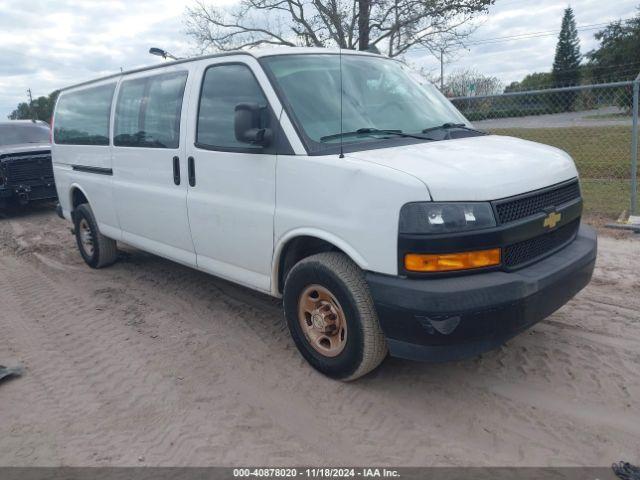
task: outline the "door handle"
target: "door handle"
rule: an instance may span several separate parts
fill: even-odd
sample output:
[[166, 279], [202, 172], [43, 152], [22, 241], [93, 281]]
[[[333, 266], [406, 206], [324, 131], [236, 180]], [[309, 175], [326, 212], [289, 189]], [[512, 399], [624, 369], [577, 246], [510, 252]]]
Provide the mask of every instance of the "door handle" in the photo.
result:
[[189, 184], [192, 188], [196, 185], [195, 170], [194, 159], [192, 156], [188, 157], [188, 176]]
[[179, 156], [174, 156], [173, 159], [173, 178], [175, 185], [180, 185], [181, 181], [180, 168]]

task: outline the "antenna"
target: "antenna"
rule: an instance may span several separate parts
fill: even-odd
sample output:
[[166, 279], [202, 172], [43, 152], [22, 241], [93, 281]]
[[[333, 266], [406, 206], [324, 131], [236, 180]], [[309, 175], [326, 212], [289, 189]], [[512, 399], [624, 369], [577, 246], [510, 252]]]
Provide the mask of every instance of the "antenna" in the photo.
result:
[[344, 158], [343, 145], [343, 85], [342, 62], [342, 48], [339, 42], [339, 56], [340, 90], [340, 150], [339, 157], [340, 159]]

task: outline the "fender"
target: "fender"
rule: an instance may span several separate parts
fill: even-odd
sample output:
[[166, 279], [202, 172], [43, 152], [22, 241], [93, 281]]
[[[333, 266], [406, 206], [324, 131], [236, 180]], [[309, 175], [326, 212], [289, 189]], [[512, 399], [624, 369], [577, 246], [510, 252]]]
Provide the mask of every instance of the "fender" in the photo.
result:
[[273, 296], [280, 297], [278, 281], [280, 257], [285, 245], [294, 238], [304, 236], [313, 237], [327, 242], [331, 244], [342, 251], [363, 270], [367, 270], [369, 265], [365, 258], [353, 247], [347, 242], [335, 234], [319, 229], [307, 227], [302, 227], [291, 230], [283, 234], [275, 244], [272, 262], [271, 285], [271, 293]]
[[69, 186], [69, 197], [68, 199], [70, 208], [69, 213], [68, 211], [70, 217], [73, 210], [73, 196], [74, 192], [76, 189], [80, 191], [84, 196], [87, 200], [90, 205], [91, 205], [91, 200], [90, 196], [86, 193], [85, 189], [75, 182], [72, 182]]
[[[106, 236], [115, 240], [122, 240], [122, 232], [119, 227], [120, 226], [116, 227], [100, 222], [98, 217], [96, 217], [96, 221], [101, 232]], [[75, 182], [72, 182], [69, 186], [69, 205], [72, 206], [73, 204], [73, 193], [75, 189], [79, 190], [86, 198], [89, 205], [93, 205], [91, 197], [87, 195], [86, 190]], [[73, 222], [72, 214], [72, 209], [67, 212], [63, 210], [63, 214], [68, 213], [68, 219]]]

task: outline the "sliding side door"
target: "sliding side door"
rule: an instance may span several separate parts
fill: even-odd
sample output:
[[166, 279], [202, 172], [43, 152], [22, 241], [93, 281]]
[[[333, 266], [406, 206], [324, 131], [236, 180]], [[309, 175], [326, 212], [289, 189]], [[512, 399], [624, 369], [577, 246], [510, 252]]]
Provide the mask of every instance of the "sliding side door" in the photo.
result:
[[196, 265], [195, 255], [189, 227], [186, 201], [187, 191], [187, 177], [184, 135], [188, 104], [183, 98], [188, 86], [188, 72], [186, 68], [175, 67], [166, 70], [146, 72], [123, 79], [119, 87], [114, 121], [113, 160], [114, 195], [123, 241], [146, 250], [188, 265]]

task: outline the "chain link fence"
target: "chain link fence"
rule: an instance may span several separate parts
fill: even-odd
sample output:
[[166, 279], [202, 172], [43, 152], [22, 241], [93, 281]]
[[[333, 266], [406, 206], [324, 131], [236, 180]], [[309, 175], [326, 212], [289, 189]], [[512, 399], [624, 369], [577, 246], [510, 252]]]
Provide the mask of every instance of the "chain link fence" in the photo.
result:
[[634, 81], [622, 82], [532, 91], [506, 93], [501, 95], [461, 97], [451, 99], [458, 109], [478, 128], [495, 134], [511, 136], [555, 146], [569, 153], [575, 161], [581, 177], [586, 214], [607, 219], [617, 219], [623, 211], [637, 213], [637, 185], [638, 89], [640, 77]]

